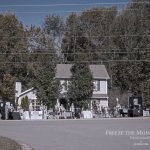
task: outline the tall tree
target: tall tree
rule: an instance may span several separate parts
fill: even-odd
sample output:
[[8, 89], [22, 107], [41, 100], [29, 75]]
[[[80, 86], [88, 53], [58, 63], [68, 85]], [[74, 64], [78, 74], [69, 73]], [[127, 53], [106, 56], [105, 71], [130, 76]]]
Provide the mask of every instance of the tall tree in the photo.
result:
[[79, 107], [85, 109], [89, 108], [88, 107], [89, 99], [91, 97], [93, 88], [92, 75], [89, 68], [88, 64], [82, 63], [76, 63], [72, 66], [71, 70], [72, 74], [71, 82], [70, 80], [69, 86], [68, 95], [72, 103], [73, 102], [75, 105], [75, 107]]
[[57, 58], [60, 58], [55, 60], [56, 61], [61, 61], [62, 57], [63, 58], [61, 54], [62, 50], [61, 46], [63, 37], [65, 32], [65, 24], [63, 18], [61, 18], [61, 17], [57, 15], [50, 14], [48, 15], [44, 18], [43, 28], [44, 32], [47, 36], [47, 38], [49, 38], [53, 44], [53, 48], [56, 54], [57, 54]]
[[[30, 35], [29, 42], [29, 46], [30, 52], [31, 64], [28, 65], [29, 69], [29, 76], [30, 76], [32, 80], [31, 82], [34, 88], [36, 89], [37, 93], [38, 100], [45, 105], [51, 107], [55, 105], [57, 96], [58, 94], [58, 84], [55, 78], [55, 70], [56, 62], [55, 64], [56, 57], [56, 53], [54, 50], [54, 46], [52, 41], [47, 35], [41, 28], [37, 28], [32, 26], [28, 31], [29, 36]], [[30, 40], [30, 39], [32, 39], [32, 43]]]
[[29, 100], [27, 96], [24, 98], [22, 98], [21, 102], [21, 106], [24, 111], [29, 111]]
[[14, 102], [15, 98], [15, 92], [14, 88], [15, 90], [14, 81], [15, 81], [14, 77], [9, 74], [5, 74], [3, 78], [3, 80], [1, 84], [0, 85], [0, 95], [2, 98], [2, 100], [7, 101], [9, 101]]
[[65, 58], [65, 60], [70, 61], [98, 61], [105, 60], [109, 58], [108, 55], [103, 55], [102, 51], [103, 52], [109, 50], [112, 48], [112, 43], [109, 37], [111, 35], [112, 29], [112, 25], [115, 19], [117, 12], [116, 8], [115, 7], [111, 7], [109, 8], [93, 8], [85, 11], [79, 15], [72, 13], [67, 19], [66, 25], [67, 27], [67, 31], [64, 37], [62, 45], [63, 51]]
[[3, 56], [5, 60], [4, 65], [3, 67], [10, 73], [15, 75], [15, 76], [19, 78], [19, 75], [25, 71], [24, 65], [20, 64], [14, 62], [21, 62], [22, 60], [22, 53], [23, 53], [27, 52], [25, 32], [24, 28], [22, 24], [16, 17], [16, 16], [10, 13], [5, 13], [7, 14], [2, 15], [0, 22], [0, 30], [1, 34], [0, 39], [0, 48], [2, 55]]
[[58, 85], [59, 86], [58, 82], [55, 78], [55, 64], [54, 64], [51, 62], [47, 62], [43, 63], [39, 64], [39, 65], [36, 69], [35, 73], [35, 77], [33, 85], [37, 92], [37, 96], [39, 100], [42, 104], [47, 105], [49, 107], [54, 107], [54, 106], [56, 103], [57, 98], [59, 93], [59, 89]]
[[147, 23], [149, 19], [148, 17], [148, 13], [150, 9], [150, 4], [145, 2], [147, 2], [148, 1], [143, 1], [143, 3], [137, 3], [142, 1], [137, 0], [133, 0], [134, 3], [129, 4], [126, 8], [120, 15], [116, 17], [116, 20], [114, 24], [114, 36], [113, 41], [115, 46], [118, 51], [116, 50], [117, 54], [116, 54], [114, 59], [118, 59], [122, 60], [121, 65], [120, 62], [115, 64], [113, 68], [114, 79], [113, 79], [117, 86], [118, 86], [123, 90], [128, 90], [133, 93], [140, 94], [141, 96], [142, 92], [141, 85], [143, 81], [147, 80], [150, 76], [149, 72], [150, 70], [150, 63], [147, 61], [150, 59], [150, 55], [147, 52], [149, 46], [150, 40], [148, 35], [149, 31]]
[[[13, 78], [13, 79], [15, 83], [15, 79], [23, 80], [27, 73], [26, 64], [22, 63], [22, 53], [26, 53], [27, 52], [26, 45], [26, 36], [24, 28], [22, 24], [17, 18], [14, 14], [10, 13], [0, 14], [0, 82], [3, 86], [2, 88], [1, 95], [4, 96], [3, 99], [5, 99], [9, 100], [10, 95], [6, 99], [4, 89], [5, 87], [5, 77], [9, 75]], [[12, 88], [11, 84], [8, 88], [7, 86], [7, 90], [9, 89], [11, 91], [7, 91], [10, 92], [11, 94]]]

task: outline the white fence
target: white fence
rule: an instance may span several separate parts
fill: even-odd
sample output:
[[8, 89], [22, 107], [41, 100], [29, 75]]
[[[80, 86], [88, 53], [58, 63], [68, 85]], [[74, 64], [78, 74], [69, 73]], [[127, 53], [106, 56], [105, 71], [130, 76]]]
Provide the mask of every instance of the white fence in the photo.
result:
[[43, 115], [43, 111], [32, 111], [28, 112], [30, 111], [25, 111], [24, 113], [23, 111], [22, 117], [21, 115], [22, 120], [40, 120], [48, 118], [47, 117], [47, 113], [45, 111]]

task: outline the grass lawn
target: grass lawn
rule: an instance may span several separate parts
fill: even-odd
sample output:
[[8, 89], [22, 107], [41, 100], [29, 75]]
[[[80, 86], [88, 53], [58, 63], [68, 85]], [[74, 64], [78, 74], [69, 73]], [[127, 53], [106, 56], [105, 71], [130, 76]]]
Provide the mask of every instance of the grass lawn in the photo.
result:
[[22, 150], [21, 146], [16, 142], [15, 141], [8, 138], [2, 137], [0, 135], [0, 150]]

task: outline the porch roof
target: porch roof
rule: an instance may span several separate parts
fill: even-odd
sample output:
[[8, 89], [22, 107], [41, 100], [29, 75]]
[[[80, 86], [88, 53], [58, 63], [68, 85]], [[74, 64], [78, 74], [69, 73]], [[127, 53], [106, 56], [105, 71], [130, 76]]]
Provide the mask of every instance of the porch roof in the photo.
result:
[[94, 94], [93, 93], [92, 98], [108, 98], [108, 94]]
[[31, 88], [17, 95], [17, 97], [20, 97], [34, 90], [34, 88]]

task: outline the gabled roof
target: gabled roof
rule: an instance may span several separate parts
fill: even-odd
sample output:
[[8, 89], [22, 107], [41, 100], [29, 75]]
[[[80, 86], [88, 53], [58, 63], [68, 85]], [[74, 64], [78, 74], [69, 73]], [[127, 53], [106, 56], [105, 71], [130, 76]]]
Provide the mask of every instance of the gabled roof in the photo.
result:
[[[110, 78], [104, 65], [90, 65], [90, 69], [93, 76], [93, 79], [110, 79]], [[61, 79], [70, 79], [71, 77], [71, 70], [70, 72], [72, 65], [73, 64], [57, 64], [56, 71], [56, 78]]]
[[61, 79], [67, 79], [71, 78], [71, 70], [70, 72], [72, 65], [73, 64], [57, 64], [56, 69], [56, 78]]
[[110, 79], [110, 78], [107, 71], [105, 66], [103, 65], [91, 65], [89, 66], [94, 79]]
[[17, 95], [17, 97], [20, 97], [34, 90], [34, 88], [30, 88], [32, 89], [29, 89]]

